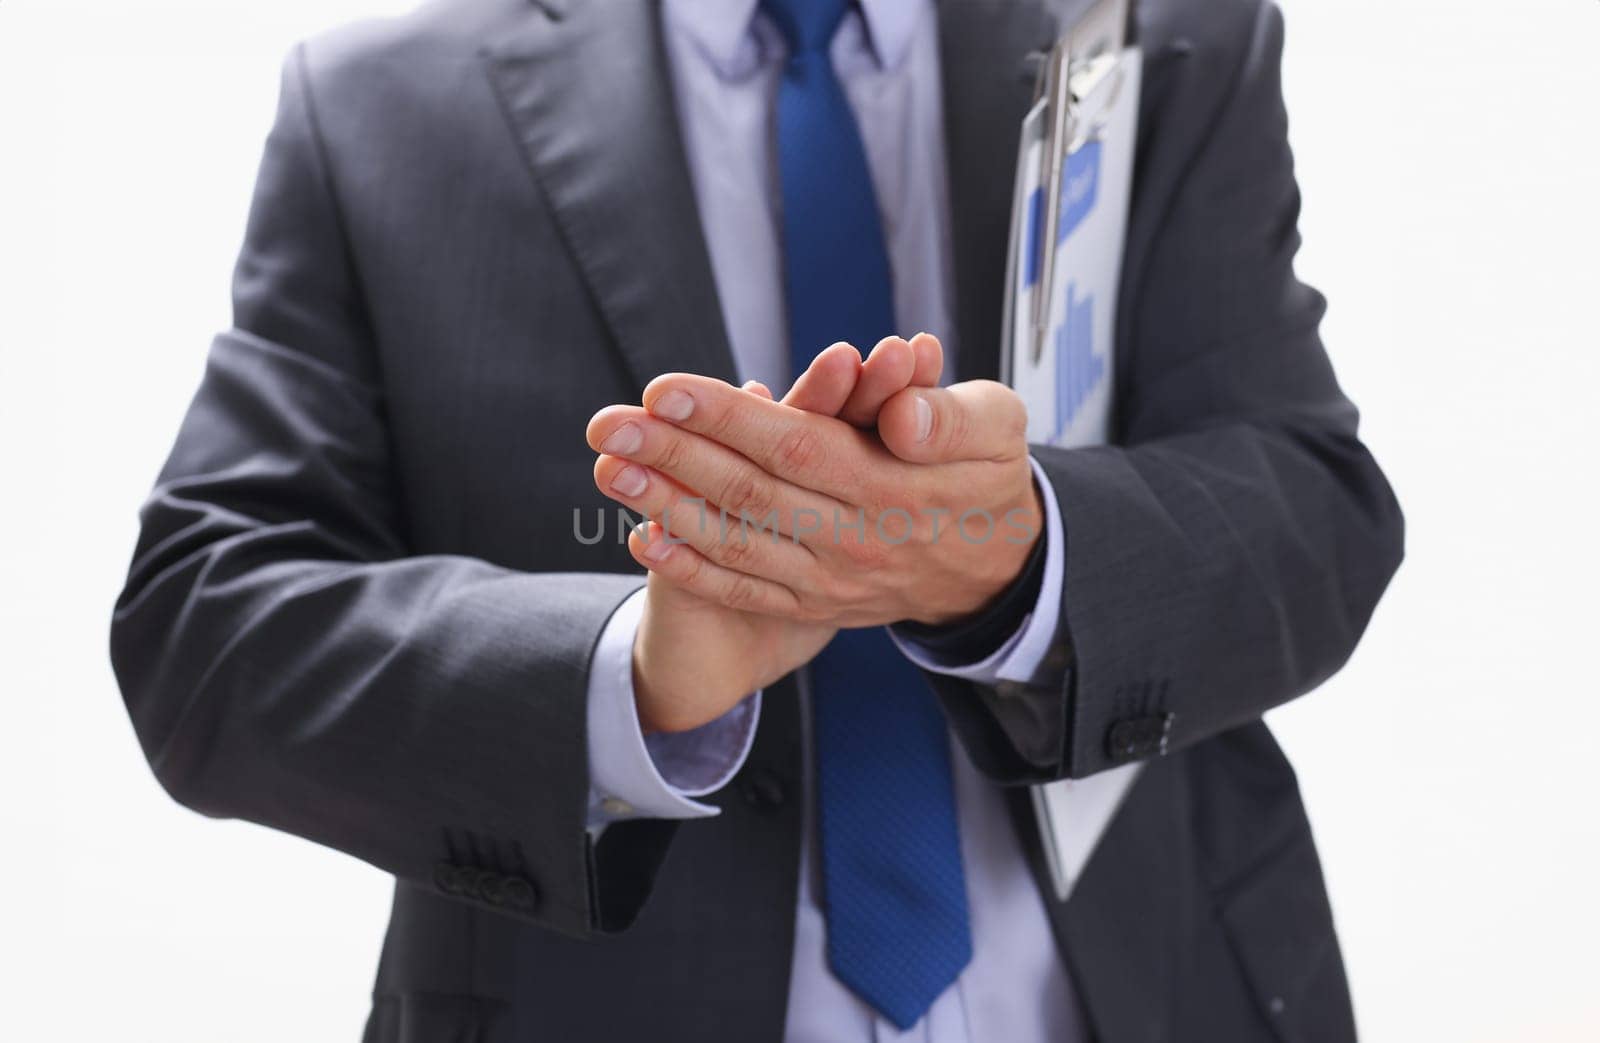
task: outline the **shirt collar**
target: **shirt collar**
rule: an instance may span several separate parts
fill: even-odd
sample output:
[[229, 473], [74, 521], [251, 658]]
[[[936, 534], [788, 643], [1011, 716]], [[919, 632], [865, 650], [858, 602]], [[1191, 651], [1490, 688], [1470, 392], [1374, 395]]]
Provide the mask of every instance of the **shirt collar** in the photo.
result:
[[666, 16], [687, 36], [693, 41], [723, 77], [734, 78], [745, 61], [741, 62], [741, 52], [748, 52], [752, 46], [752, 23], [759, 0], [666, 0]]
[[909, 50], [919, 19], [927, 14], [932, 0], [857, 0], [864, 15], [869, 37], [880, 67], [886, 71], [897, 68]]
[[[757, 12], [759, 0], [667, 0], [668, 15], [679, 28], [692, 38], [722, 75], [733, 77], [743, 64], [741, 57], [752, 45], [753, 22]], [[865, 19], [868, 37], [875, 57], [883, 70], [895, 69], [906, 56], [919, 19], [931, 6], [931, 0], [855, 0]]]

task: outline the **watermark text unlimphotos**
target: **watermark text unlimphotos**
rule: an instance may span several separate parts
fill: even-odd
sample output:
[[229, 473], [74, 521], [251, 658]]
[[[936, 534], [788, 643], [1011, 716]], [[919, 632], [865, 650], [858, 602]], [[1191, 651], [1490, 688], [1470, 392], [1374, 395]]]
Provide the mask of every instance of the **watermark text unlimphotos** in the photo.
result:
[[[745, 543], [764, 534], [772, 541], [812, 542], [820, 536], [840, 545], [849, 534], [858, 544], [874, 538], [894, 547], [908, 542], [917, 534], [918, 518], [926, 522], [928, 542], [937, 543], [953, 535], [969, 545], [983, 545], [997, 538], [1014, 545], [1029, 544], [1038, 534], [1037, 526], [1022, 507], [1010, 509], [997, 519], [993, 512], [977, 507], [958, 512], [948, 508], [923, 508], [916, 511], [897, 507], [886, 508], [869, 520], [864, 509], [846, 510], [834, 507], [831, 520], [820, 511], [801, 507], [791, 512], [786, 526], [777, 508], [758, 518], [745, 510], [733, 515], [698, 498], [686, 498], [676, 510], [668, 509], [658, 518], [640, 518], [624, 508], [616, 508], [611, 516], [615, 543], [626, 543], [628, 535], [647, 521], [658, 521], [669, 544], [697, 543], [686, 536], [672, 534], [693, 531], [703, 537], [712, 532], [718, 544], [734, 540]], [[579, 544], [592, 547], [607, 539], [608, 519], [606, 508], [595, 508], [588, 526], [583, 508], [572, 508], [572, 535]], [[642, 529], [648, 539], [649, 527]]]

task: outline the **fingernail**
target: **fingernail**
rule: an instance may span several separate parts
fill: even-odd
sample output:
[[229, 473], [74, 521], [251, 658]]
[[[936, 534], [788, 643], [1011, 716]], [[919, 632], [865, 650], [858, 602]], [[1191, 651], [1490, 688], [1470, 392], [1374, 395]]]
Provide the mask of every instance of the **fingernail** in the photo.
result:
[[641, 554], [649, 561], [658, 563], [666, 558], [670, 553], [674, 545], [667, 537], [664, 530], [660, 535], [652, 539], [647, 532], [644, 537], [645, 542]]
[[933, 414], [931, 405], [923, 395], [916, 395], [914, 408], [916, 425], [916, 441], [920, 443], [926, 441], [932, 432], [933, 422]]
[[651, 411], [656, 415], [670, 420], [681, 421], [689, 418], [693, 411], [694, 403], [692, 397], [686, 392], [679, 390], [670, 390], [659, 397]]
[[638, 452], [642, 446], [643, 440], [642, 432], [636, 424], [629, 422], [622, 425], [602, 442], [600, 448], [606, 454], [622, 456], [630, 455]]
[[642, 494], [648, 485], [648, 481], [645, 473], [641, 468], [629, 465], [623, 468], [615, 475], [610, 484], [613, 491], [628, 497], [636, 497]]

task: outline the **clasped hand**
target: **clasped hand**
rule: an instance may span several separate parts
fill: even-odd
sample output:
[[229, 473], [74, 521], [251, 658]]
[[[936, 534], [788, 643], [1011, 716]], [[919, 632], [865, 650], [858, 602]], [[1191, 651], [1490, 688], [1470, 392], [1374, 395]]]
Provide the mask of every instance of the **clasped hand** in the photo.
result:
[[1016, 578], [1042, 528], [1042, 512], [1028, 459], [1023, 405], [1011, 390], [988, 380], [936, 387], [943, 356], [935, 337], [881, 341], [865, 362], [846, 344], [820, 354], [783, 402], [775, 402], [760, 384], [737, 388], [715, 379], [687, 374], [665, 374], [646, 387], [642, 406], [610, 406], [591, 419], [586, 436], [598, 454], [594, 479], [602, 493], [651, 519], [630, 537], [630, 551], [650, 573], [645, 613], [635, 645], [635, 688], [645, 728], [683, 731], [719, 716], [745, 695], [810, 660], [839, 627], [871, 626], [910, 620], [938, 626], [978, 612]]

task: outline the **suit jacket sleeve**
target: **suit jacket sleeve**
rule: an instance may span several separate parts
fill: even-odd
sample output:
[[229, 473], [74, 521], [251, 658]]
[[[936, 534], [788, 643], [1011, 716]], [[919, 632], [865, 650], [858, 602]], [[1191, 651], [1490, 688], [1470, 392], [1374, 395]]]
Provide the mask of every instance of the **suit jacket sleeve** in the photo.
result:
[[1390, 488], [1357, 434], [1357, 412], [1339, 389], [1317, 332], [1324, 300], [1293, 275], [1299, 205], [1280, 90], [1281, 15], [1265, 3], [1236, 35], [1249, 39], [1213, 113], [1183, 112], [1203, 127], [1186, 154], [1178, 149], [1185, 132], [1169, 110], [1143, 142], [1135, 225], [1159, 211], [1148, 250], [1124, 276], [1116, 446], [1069, 450], [1034, 448], [1060, 502], [1068, 553], [1053, 651], [1032, 684], [979, 685], [929, 675], [975, 761], [990, 775], [1011, 783], [1082, 777], [1121, 763], [1169, 752], [1257, 718], [1268, 709], [1315, 687], [1348, 659], [1402, 554], [1402, 518]]
[[368, 322], [317, 136], [314, 108], [298, 54], [287, 63], [277, 122], [269, 138], [234, 287], [235, 325], [211, 347], [204, 378], [148, 504], [127, 584], [115, 610], [111, 639], [114, 666], [140, 742], [160, 782], [181, 802], [205, 814], [249, 819], [348, 852], [413, 883], [575, 934], [630, 921], [671, 833], [671, 823], [614, 831], [601, 858], [586, 835], [585, 693], [591, 654], [610, 614], [640, 582], [635, 576], [527, 574], [460, 556], [411, 556], [390, 463], [383, 388]]

